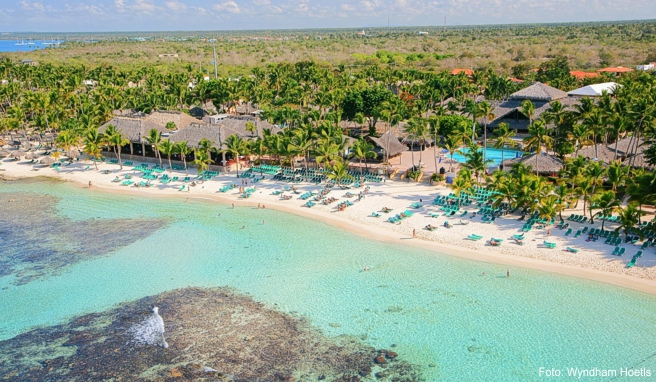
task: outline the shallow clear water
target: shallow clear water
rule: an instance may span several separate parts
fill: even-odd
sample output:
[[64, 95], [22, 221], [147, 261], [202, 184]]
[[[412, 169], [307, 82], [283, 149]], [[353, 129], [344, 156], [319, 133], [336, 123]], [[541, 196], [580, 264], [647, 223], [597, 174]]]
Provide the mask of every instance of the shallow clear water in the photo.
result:
[[[428, 380], [463, 381], [471, 380], [504, 381], [538, 380], [538, 367], [591, 367], [608, 368], [630, 367], [656, 352], [656, 297], [594, 282], [511, 267], [511, 278], [505, 278], [506, 267], [465, 260], [407, 247], [368, 240], [322, 223], [279, 212], [242, 207], [235, 210], [222, 204], [171, 199], [150, 199], [91, 192], [67, 184], [46, 182], [5, 182], [0, 184], [0, 202], [5, 202], [2, 192], [42, 192], [61, 198], [57, 213], [71, 220], [70, 224], [83, 224], [87, 218], [161, 218], [172, 222], [144, 239], [109, 254], [72, 265], [61, 272], [16, 287], [13, 276], [0, 278], [0, 340], [10, 338], [36, 325], [52, 325], [79, 314], [106, 309], [117, 303], [185, 286], [232, 286], [282, 311], [304, 315], [328, 334], [366, 335], [366, 342], [380, 349], [395, 344], [400, 357], [422, 366]], [[21, 249], [4, 247], [2, 257]], [[656, 370], [654, 358], [641, 365]], [[361, 272], [365, 265], [372, 270]]]
[[[486, 151], [486, 159], [494, 161], [488, 167], [497, 166], [502, 163], [502, 157], [504, 161], [505, 160], [514, 158], [518, 155], [520, 155], [524, 152], [510, 149], [503, 149], [503, 157], [502, 154], [502, 150], [494, 148], [488, 147]], [[467, 147], [460, 150], [464, 153], [462, 154], [454, 153], [453, 159], [461, 163], [465, 163], [466, 158], [463, 154], [469, 152]]]

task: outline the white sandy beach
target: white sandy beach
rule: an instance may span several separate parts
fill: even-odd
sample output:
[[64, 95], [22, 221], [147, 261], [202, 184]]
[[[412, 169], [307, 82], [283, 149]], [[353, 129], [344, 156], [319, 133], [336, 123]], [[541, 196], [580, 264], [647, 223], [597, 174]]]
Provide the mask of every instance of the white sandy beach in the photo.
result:
[[[92, 181], [92, 191], [97, 189], [148, 196], [160, 196], [186, 198], [209, 198], [239, 205], [255, 206], [259, 203], [271, 208], [310, 217], [379, 240], [423, 247], [442, 253], [475, 260], [529, 268], [605, 282], [649, 293], [656, 294], [656, 258], [653, 247], [648, 248], [632, 269], [624, 267], [639, 249], [640, 244], [623, 244], [627, 252], [621, 257], [611, 256], [613, 246], [604, 244], [604, 239], [588, 243], [586, 235], [565, 237], [565, 231], [551, 226], [551, 234], [547, 237], [547, 230], [533, 230], [527, 233], [524, 246], [516, 245], [511, 239], [513, 234], [520, 233], [523, 222], [517, 221], [517, 216], [498, 218], [494, 224], [483, 224], [479, 217], [462, 219], [469, 225], [460, 225], [458, 215], [448, 219], [453, 226], [450, 230], [442, 226], [446, 217], [430, 218], [429, 213], [444, 213], [431, 202], [439, 194], [446, 195], [451, 192], [448, 187], [395, 181], [365, 184], [371, 188], [364, 199], [357, 201], [357, 197], [348, 199], [343, 196], [349, 191], [356, 194], [365, 187], [343, 190], [336, 187], [327, 195], [340, 200], [327, 206], [320, 203], [309, 209], [296, 193], [285, 192], [293, 196], [291, 200], [283, 200], [271, 193], [291, 184], [272, 181], [270, 175], [255, 185], [256, 190], [250, 199], [241, 199], [237, 188], [224, 194], [218, 191], [222, 186], [241, 183], [235, 172], [221, 175], [192, 188], [190, 192], [178, 191], [183, 183], [161, 184], [156, 180], [150, 188], [125, 187], [111, 181], [117, 176], [123, 178], [125, 174], [139, 174], [126, 165], [121, 172], [118, 165], [98, 163], [99, 171], [89, 162], [80, 162], [61, 167], [60, 171], [37, 165], [38, 171], [32, 171], [32, 165], [27, 160], [15, 161], [4, 159], [0, 168], [0, 176], [10, 179], [44, 176], [75, 182], [84, 188]], [[414, 211], [414, 215], [398, 224], [390, 224], [386, 218], [406, 210]], [[302, 183], [294, 186], [302, 193], [322, 189], [323, 185]], [[352, 200], [355, 204], [338, 213], [335, 205], [344, 200]], [[505, 239], [501, 247], [492, 247], [487, 243], [491, 237]], [[477, 241], [468, 240], [466, 236], [473, 233], [484, 235], [484, 239]], [[542, 244], [544, 240], [557, 243], [556, 249], [545, 248]], [[411, 210], [410, 204], [422, 199], [423, 207]], [[428, 223], [440, 228], [431, 232], [423, 229]], [[574, 232], [585, 225], [569, 222]], [[566, 251], [567, 245], [581, 250], [577, 254]], [[184, 171], [172, 171], [174, 176], [185, 177]], [[569, 210], [563, 213], [565, 217], [582, 211]], [[605, 229], [614, 229], [618, 225], [606, 222]], [[383, 206], [394, 210], [389, 214], [381, 213]], [[473, 205], [465, 208], [470, 214], [478, 209]], [[601, 228], [601, 221], [587, 227]], [[375, 211], [383, 215], [378, 218], [370, 216]], [[412, 239], [412, 229], [416, 230], [417, 239]], [[110, 174], [102, 174], [103, 170], [109, 170]], [[83, 171], [90, 163], [91, 169]], [[133, 180], [141, 180], [138, 175]]]

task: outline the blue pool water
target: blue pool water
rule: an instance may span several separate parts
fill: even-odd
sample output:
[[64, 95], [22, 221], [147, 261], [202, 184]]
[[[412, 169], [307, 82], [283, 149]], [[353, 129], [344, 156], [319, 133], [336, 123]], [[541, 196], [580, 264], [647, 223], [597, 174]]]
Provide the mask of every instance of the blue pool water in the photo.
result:
[[[486, 159], [493, 160], [489, 167], [495, 166], [499, 166], [502, 162], [502, 155], [503, 153], [503, 160], [508, 160], [524, 153], [521, 151], [510, 149], [504, 149], [502, 153], [502, 150], [494, 148], [488, 147], [486, 153]], [[453, 154], [453, 159], [461, 163], [465, 163], [466, 158], [463, 154], [469, 151], [467, 147], [460, 150], [464, 153], [462, 154], [458, 153]]]
[[[73, 225], [115, 219], [160, 219], [168, 224], [143, 239], [98, 257], [90, 258], [22, 285], [15, 285], [15, 275], [0, 277], [0, 340], [10, 338], [38, 325], [53, 325], [79, 314], [104, 310], [118, 303], [186, 286], [231, 286], [270, 306], [303, 315], [329, 335], [366, 335], [366, 342], [380, 349], [395, 344], [400, 357], [421, 366], [427, 381], [537, 381], [539, 368], [587, 367], [611, 368], [630, 367], [656, 352], [656, 297], [604, 284], [518, 268], [510, 268], [512, 278], [505, 277], [507, 267], [455, 258], [424, 250], [369, 240], [320, 222], [280, 212], [242, 207], [235, 209], [212, 202], [184, 202], [184, 198], [154, 199], [90, 192], [64, 183], [40, 182], [5, 182], [0, 185], [0, 202], [6, 203], [9, 195], [32, 193], [55, 196], [59, 200], [53, 213]], [[22, 250], [20, 243], [0, 240], [0, 256], [14, 256]], [[656, 370], [656, 361], [652, 358], [640, 366]], [[100, 240], [102, 232], [95, 236], [79, 240]], [[11, 238], [10, 229], [2, 237]], [[366, 265], [372, 270], [361, 272]]]

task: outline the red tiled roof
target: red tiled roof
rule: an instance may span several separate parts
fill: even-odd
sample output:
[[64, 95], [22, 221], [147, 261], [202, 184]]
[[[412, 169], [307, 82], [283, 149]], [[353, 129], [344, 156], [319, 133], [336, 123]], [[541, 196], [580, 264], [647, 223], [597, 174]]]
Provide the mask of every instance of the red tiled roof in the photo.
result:
[[459, 75], [457, 74], [463, 73], [468, 76], [470, 76], [474, 74], [474, 71], [470, 69], [455, 68], [457, 69], [453, 69], [450, 74], [455, 75]]
[[599, 75], [598, 73], [579, 71], [570, 71], [570, 74], [578, 79], [591, 78], [598, 77]]
[[514, 83], [523, 83], [524, 81], [520, 79], [512, 77], [508, 77], [507, 80], [509, 80], [513, 82]]
[[634, 69], [623, 67], [619, 66], [621, 67], [614, 67], [604, 68], [596, 71], [599, 72], [618, 73], [623, 73], [630, 72], [634, 71]]

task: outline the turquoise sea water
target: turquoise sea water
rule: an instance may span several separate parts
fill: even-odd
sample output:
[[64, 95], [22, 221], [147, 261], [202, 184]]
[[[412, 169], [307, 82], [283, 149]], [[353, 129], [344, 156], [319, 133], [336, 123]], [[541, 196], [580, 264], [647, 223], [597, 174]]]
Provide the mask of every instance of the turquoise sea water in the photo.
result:
[[[171, 223], [146, 238], [107, 255], [78, 263], [60, 272], [16, 287], [13, 276], [0, 278], [0, 340], [10, 338], [35, 326], [57, 324], [75, 315], [106, 309], [117, 303], [186, 286], [231, 286], [283, 311], [305, 316], [329, 335], [366, 335], [366, 342], [380, 349], [395, 344], [400, 357], [422, 366], [427, 380], [462, 381], [516, 381], [539, 380], [538, 367], [622, 368], [632, 366], [656, 352], [656, 297], [594, 282], [511, 267], [511, 278], [505, 278], [506, 267], [465, 260], [407, 247], [368, 240], [319, 222], [271, 210], [260, 210], [243, 207], [233, 210], [227, 205], [200, 201], [185, 203], [183, 199], [150, 199], [93, 192], [62, 183], [40, 182], [1, 182], [0, 193], [26, 192], [45, 193], [60, 198], [57, 213], [74, 224], [84, 224], [85, 219], [144, 218], [165, 219]], [[656, 358], [639, 365], [656, 371]], [[21, 248], [4, 248], [2, 256]], [[367, 265], [371, 271], [361, 271]]]
[[[499, 166], [502, 162], [502, 150], [488, 147], [486, 154], [486, 159], [494, 161], [489, 166]], [[503, 152], [503, 160], [515, 158], [517, 154], [522, 154], [522, 152], [520, 151], [509, 149], [505, 149]], [[461, 163], [463, 163], [467, 160], [463, 154], [455, 153], [453, 159]], [[469, 150], [467, 148], [460, 149], [465, 153]]]

